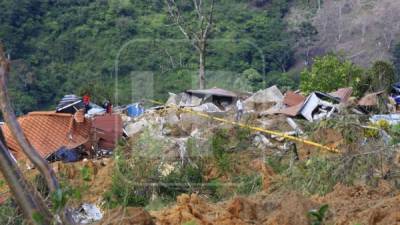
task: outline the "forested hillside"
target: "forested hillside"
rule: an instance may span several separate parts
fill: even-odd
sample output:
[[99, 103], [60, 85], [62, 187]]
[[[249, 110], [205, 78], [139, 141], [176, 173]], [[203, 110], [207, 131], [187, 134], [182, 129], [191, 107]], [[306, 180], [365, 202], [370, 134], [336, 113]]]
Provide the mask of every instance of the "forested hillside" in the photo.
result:
[[[169, 14], [164, 0], [65, 0], [61, 1], [51, 0], [0, 0], [0, 6], [3, 10], [0, 16], [0, 39], [5, 46], [12, 62], [12, 74], [10, 80], [11, 93], [16, 110], [19, 114], [38, 109], [52, 108], [63, 95], [71, 93], [80, 94], [85, 91], [90, 91], [95, 101], [100, 103], [107, 98], [114, 100], [117, 94], [118, 103], [122, 104], [138, 100], [143, 97], [165, 99], [168, 92], [177, 92], [188, 88], [197, 87], [198, 55], [195, 49], [185, 37]], [[334, 4], [330, 1], [290, 0], [216, 0], [213, 18], [214, 22], [209, 40], [206, 57], [206, 74], [208, 87], [217, 86], [230, 89], [243, 90], [253, 90], [275, 84], [284, 89], [297, 87], [299, 75], [305, 64], [311, 62], [313, 57], [332, 51], [340, 51], [344, 48], [333, 49], [329, 47], [333, 40], [320, 38], [327, 37], [323, 28], [335, 27], [334, 20], [319, 19], [329, 8], [323, 4]], [[186, 24], [192, 25], [197, 22], [194, 7], [191, 1], [177, 1]], [[343, 47], [351, 54], [357, 54], [356, 40], [351, 39], [351, 48]], [[393, 31], [390, 48], [385, 50], [385, 59], [397, 41]], [[356, 3], [350, 6], [357, 9], [352, 11], [343, 11], [343, 15], [350, 18], [352, 12], [359, 12]], [[367, 21], [363, 20], [368, 26], [366, 31], [375, 27]], [[343, 29], [342, 41], [346, 40], [347, 30]], [[203, 1], [205, 8], [211, 1]], [[369, 45], [373, 45], [375, 40], [368, 40]], [[350, 7], [342, 1], [343, 7]], [[327, 21], [325, 27], [323, 21]]]
[[[137, 84], [144, 79], [154, 86], [154, 97], [161, 98], [169, 91], [176, 91], [191, 87], [197, 83], [193, 79], [198, 67], [198, 58], [194, 50], [170, 19], [163, 1], [159, 0], [146, 1], [130, 0], [63, 1], [21, 0], [14, 1], [2, 0], [0, 6], [3, 10], [0, 16], [0, 37], [12, 60], [12, 76], [10, 84], [16, 110], [21, 113], [34, 109], [52, 107], [62, 95], [89, 89], [97, 101], [113, 97], [116, 62], [118, 69], [119, 98], [123, 104], [140, 98], [142, 85]], [[212, 33], [212, 39], [207, 56], [207, 68], [210, 79], [208, 85], [231, 86], [244, 71], [253, 78], [256, 84], [263, 79], [262, 74], [274, 71], [282, 72], [288, 69], [293, 61], [293, 36], [286, 32], [286, 25], [283, 18], [289, 7], [289, 0], [257, 1], [251, 2], [243, 0], [231, 1], [224, 0], [216, 2], [214, 17], [215, 23]], [[193, 10], [189, 2], [181, 7], [183, 12], [190, 20]], [[215, 84], [212, 80], [212, 71], [224, 77], [223, 82]], [[155, 77], [149, 79], [145, 74], [137, 71], [151, 71]]]

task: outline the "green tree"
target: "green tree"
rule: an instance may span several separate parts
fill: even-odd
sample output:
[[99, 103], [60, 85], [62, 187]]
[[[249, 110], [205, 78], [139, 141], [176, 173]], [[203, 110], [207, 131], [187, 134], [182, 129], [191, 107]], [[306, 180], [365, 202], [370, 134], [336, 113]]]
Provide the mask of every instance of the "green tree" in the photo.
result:
[[265, 87], [265, 82], [261, 74], [256, 70], [252, 68], [243, 71], [243, 76], [246, 78], [250, 85], [253, 91], [256, 91]]
[[396, 78], [394, 66], [388, 62], [382, 61], [376, 61], [368, 72], [369, 81], [368, 79], [367, 81], [370, 85], [369, 91], [383, 91], [381, 90], [389, 91], [391, 90], [391, 86], [395, 81], [395, 76]]
[[311, 69], [305, 69], [301, 74], [301, 79], [300, 86], [301, 90], [307, 93], [314, 91], [330, 92], [342, 87], [351, 87], [356, 88], [360, 82], [363, 71], [363, 69], [353, 64], [351, 61], [343, 59], [336, 55], [332, 54], [328, 54], [328, 55], [321, 57], [316, 58], [314, 63]]

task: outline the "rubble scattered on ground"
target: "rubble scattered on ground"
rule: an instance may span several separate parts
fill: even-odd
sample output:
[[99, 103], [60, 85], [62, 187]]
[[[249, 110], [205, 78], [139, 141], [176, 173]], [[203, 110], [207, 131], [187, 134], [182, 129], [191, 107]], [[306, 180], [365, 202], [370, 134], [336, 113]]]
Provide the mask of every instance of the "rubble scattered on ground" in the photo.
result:
[[[129, 104], [110, 113], [100, 106], [93, 105], [84, 117], [82, 111], [82, 101], [76, 96], [64, 96], [55, 112], [34, 112], [19, 118], [20, 122], [30, 141], [45, 159], [54, 153], [53, 158], [64, 161], [51, 164], [58, 174], [64, 176], [74, 187], [89, 186], [91, 190], [84, 193], [81, 199], [70, 203], [77, 208], [75, 215], [76, 221], [85, 224], [102, 219], [100, 224], [182, 224], [191, 221], [197, 225], [226, 224], [310, 224], [308, 212], [326, 203], [330, 207], [325, 222], [335, 224], [396, 224], [400, 222], [398, 214], [400, 200], [397, 191], [390, 185], [381, 181], [377, 189], [371, 189], [364, 184], [350, 187], [338, 184], [333, 191], [325, 196], [304, 196], [298, 192], [270, 190], [274, 180], [278, 176], [271, 167], [265, 163], [265, 156], [274, 155], [281, 157], [291, 151], [295, 156], [290, 166], [297, 160], [303, 161], [322, 153], [304, 143], [294, 143], [281, 135], [274, 135], [252, 130], [247, 135], [245, 145], [237, 141], [223, 146], [235, 162], [231, 169], [235, 175], [249, 175], [259, 174], [261, 178], [261, 192], [247, 196], [235, 196], [228, 200], [215, 203], [200, 193], [183, 194], [178, 197], [175, 205], [165, 209], [148, 212], [141, 208], [132, 207], [109, 209], [105, 208], [103, 195], [111, 186], [115, 159], [105, 157], [106, 154], [92, 154], [95, 147], [97, 153], [108, 149], [110, 154], [117, 144], [117, 140], [123, 140], [127, 143], [139, 142], [144, 139], [151, 143], [143, 144], [137, 153], [128, 148], [130, 154], [156, 154], [157, 170], [164, 177], [170, 175], [178, 167], [192, 163], [188, 142], [194, 140], [201, 154], [214, 154], [210, 142], [217, 129], [224, 129], [232, 136], [236, 127], [232, 124], [225, 124], [192, 112], [206, 113], [213, 117], [219, 117], [232, 121], [236, 112], [234, 104], [238, 98], [244, 98], [245, 111], [241, 123], [317, 142], [328, 147], [342, 150], [343, 155], [352, 153], [367, 154], [367, 147], [376, 140], [383, 146], [390, 146], [392, 139], [388, 131], [381, 127], [371, 127], [370, 123], [374, 124], [384, 120], [390, 125], [399, 124], [400, 115], [379, 110], [381, 98], [386, 98], [383, 92], [367, 94], [357, 102], [351, 96], [352, 88], [342, 88], [330, 93], [313, 92], [307, 96], [297, 92], [288, 91], [284, 95], [275, 85], [250, 95], [216, 88], [201, 90], [189, 90], [176, 94], [171, 93], [166, 105], [159, 106], [146, 110], [138, 103]], [[219, 171], [217, 163], [211, 161], [204, 164], [205, 172], [201, 175], [206, 183], [217, 179], [223, 182], [230, 179], [226, 173]], [[45, 127], [45, 136], [38, 137], [37, 127], [28, 125], [28, 119], [42, 116], [41, 125], [51, 122], [56, 123]], [[371, 168], [371, 174], [379, 172], [390, 177], [392, 166], [385, 161], [380, 169]], [[3, 126], [9, 148], [14, 152], [19, 151], [6, 126]], [[332, 120], [338, 125], [341, 118], [349, 118], [352, 112], [357, 112], [356, 118], [353, 122], [340, 124], [336, 127], [329, 124]], [[393, 166], [400, 166], [400, 154], [390, 153], [386, 157], [393, 159]], [[379, 129], [378, 135], [365, 136], [362, 129]], [[85, 157], [76, 157], [68, 151], [80, 149]], [[158, 144], [156, 153], [148, 153], [151, 144]], [[348, 124], [357, 126], [357, 132], [348, 128]], [[379, 114], [365, 116], [377, 109]], [[89, 172], [82, 178], [83, 169]], [[79, 161], [74, 163], [62, 163]], [[80, 204], [86, 202], [91, 204]]]
[[80, 224], [90, 224], [97, 221], [101, 220], [103, 216], [100, 210], [97, 206], [92, 204], [84, 203], [77, 209], [73, 211], [72, 216], [74, 220], [75, 223]]

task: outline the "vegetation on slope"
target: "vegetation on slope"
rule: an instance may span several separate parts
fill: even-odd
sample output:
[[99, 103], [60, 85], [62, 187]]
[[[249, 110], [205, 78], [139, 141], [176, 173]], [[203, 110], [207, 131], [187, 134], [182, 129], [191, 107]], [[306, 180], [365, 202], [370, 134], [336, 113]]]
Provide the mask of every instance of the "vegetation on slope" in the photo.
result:
[[[180, 91], [197, 84], [195, 79], [198, 68], [198, 57], [194, 50], [170, 19], [163, 1], [155, 0], [146, 2], [133, 0], [59, 1], [37, 1], [23, 0], [13, 1], [1, 0], [0, 5], [5, 10], [0, 16], [0, 40], [4, 42], [13, 63], [13, 71], [11, 81], [12, 94], [17, 112], [23, 113], [36, 109], [53, 107], [61, 96], [68, 93], [79, 93], [85, 90], [91, 90], [94, 100], [101, 103], [105, 98], [114, 99], [114, 94], [118, 93], [120, 103], [126, 103], [139, 99], [144, 96], [165, 97], [167, 92]], [[236, 1], [219, 1], [215, 6], [215, 27], [213, 31], [207, 56], [207, 66], [209, 81], [207, 86], [232, 86], [235, 82], [238, 87], [245, 86], [246, 79], [240, 79], [244, 70], [253, 69], [262, 75], [262, 81], [267, 78], [263, 75], [273, 71], [285, 72], [293, 62], [293, 34], [286, 32], [286, 23], [282, 18], [289, 8], [289, 0], [273, 0], [264, 7], [254, 7], [246, 1]], [[193, 5], [185, 3], [182, 11], [189, 18], [193, 18]], [[118, 80], [118, 90], [115, 89], [115, 80]]]

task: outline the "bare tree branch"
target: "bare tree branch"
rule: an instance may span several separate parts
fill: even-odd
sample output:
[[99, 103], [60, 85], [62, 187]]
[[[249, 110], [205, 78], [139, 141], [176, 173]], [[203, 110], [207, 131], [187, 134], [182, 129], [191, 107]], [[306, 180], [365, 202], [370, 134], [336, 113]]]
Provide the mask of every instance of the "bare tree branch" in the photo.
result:
[[200, 1], [198, 4], [197, 1], [198, 0], [193, 0], [193, 3], [195, 7], [195, 10], [197, 14], [199, 19], [201, 19], [202, 15], [201, 10], [200, 12], [201, 7], [201, 0]]
[[[197, 16], [197, 27], [190, 29], [190, 25], [186, 26], [186, 25], [182, 18], [178, 7], [175, 0], [165, 0], [167, 5], [169, 14], [185, 37], [188, 39], [195, 48], [199, 54], [199, 85], [201, 89], [205, 87], [205, 64], [206, 58], [207, 40], [209, 36], [210, 31], [213, 25], [213, 17], [215, 0], [211, 0], [211, 4], [209, 12], [203, 9], [204, 8], [202, 0], [193, 0], [194, 9]], [[194, 31], [195, 28], [198, 31]], [[205, 15], [208, 13], [210, 15]]]
[[9, 62], [5, 57], [4, 52], [2, 46], [0, 46], [0, 104], [0, 108], [3, 113], [3, 116], [5, 121], [9, 127], [13, 135], [29, 160], [34, 164], [44, 176], [51, 191], [56, 191], [59, 187], [57, 179], [53, 170], [48, 164], [38, 153], [31, 145], [26, 138], [17, 120], [14, 112], [11, 105], [7, 91], [7, 81], [10, 65], [9, 67]]
[[210, 9], [210, 13], [207, 26], [206, 27], [205, 32], [203, 36], [204, 39], [208, 37], [209, 36], [207, 36], [210, 29], [213, 24], [213, 20], [214, 6], [215, 1], [213, 0], [212, 0]]
[[[17, 141], [24, 153], [27, 157], [39, 171], [43, 175], [49, 189], [53, 193], [60, 191], [60, 187], [56, 176], [53, 170], [49, 165], [39, 154], [33, 147], [26, 138], [20, 125], [18, 122], [13, 109], [12, 109], [10, 101], [8, 94], [7, 84], [7, 80], [9, 75], [10, 67], [9, 60], [5, 56], [2, 44], [0, 42], [0, 108], [3, 114], [4, 119], [10, 130], [12, 134]], [[60, 212], [60, 216], [64, 224], [74, 224], [71, 216], [68, 210], [64, 212]]]

